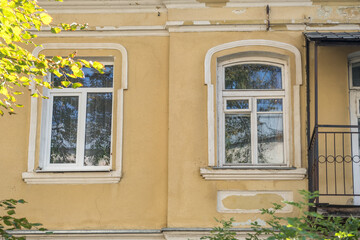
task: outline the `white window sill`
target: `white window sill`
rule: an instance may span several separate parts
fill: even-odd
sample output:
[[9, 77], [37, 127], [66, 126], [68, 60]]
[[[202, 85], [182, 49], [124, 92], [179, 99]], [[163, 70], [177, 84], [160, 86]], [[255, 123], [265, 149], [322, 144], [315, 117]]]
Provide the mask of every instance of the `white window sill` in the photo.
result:
[[206, 180], [301, 180], [305, 178], [307, 172], [305, 168], [287, 169], [226, 169], [216, 168], [218, 169], [210, 168], [200, 168], [200, 173], [202, 177]]
[[52, 173], [46, 172], [48, 173], [42, 172], [23, 172], [22, 177], [25, 183], [30, 184], [101, 184], [118, 183], [121, 177], [121, 173], [118, 171], [111, 171], [109, 172], [64, 172]]

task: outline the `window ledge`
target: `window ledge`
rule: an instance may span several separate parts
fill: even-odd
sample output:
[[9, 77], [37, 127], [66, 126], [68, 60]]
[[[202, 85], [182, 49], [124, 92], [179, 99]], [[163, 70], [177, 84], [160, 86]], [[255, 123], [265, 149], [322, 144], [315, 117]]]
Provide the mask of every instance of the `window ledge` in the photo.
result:
[[200, 173], [202, 177], [206, 180], [301, 180], [305, 178], [307, 172], [305, 168], [289, 169], [228, 169], [200, 168]]
[[99, 184], [118, 183], [121, 177], [121, 173], [118, 171], [111, 171], [109, 172], [72, 172], [50, 173], [24, 172], [22, 173], [22, 177], [25, 183], [30, 184]]

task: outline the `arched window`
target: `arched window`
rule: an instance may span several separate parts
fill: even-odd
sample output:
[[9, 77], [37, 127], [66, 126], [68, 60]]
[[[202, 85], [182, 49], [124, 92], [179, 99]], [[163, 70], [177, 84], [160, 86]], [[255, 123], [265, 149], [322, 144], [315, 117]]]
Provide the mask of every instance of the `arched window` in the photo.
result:
[[288, 101], [286, 88], [288, 75], [285, 62], [266, 60], [256, 60], [249, 58], [240, 58], [223, 61], [218, 64], [217, 95], [218, 157], [218, 166], [222, 167], [245, 166], [277, 166], [286, 165], [288, 161], [287, 152], [287, 134], [286, 130]]

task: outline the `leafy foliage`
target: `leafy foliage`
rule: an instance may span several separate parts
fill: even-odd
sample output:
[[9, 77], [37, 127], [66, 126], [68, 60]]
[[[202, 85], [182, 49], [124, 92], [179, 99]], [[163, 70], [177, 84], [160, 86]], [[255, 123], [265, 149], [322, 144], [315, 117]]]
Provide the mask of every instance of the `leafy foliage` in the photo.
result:
[[318, 197], [318, 192], [312, 193], [301, 189], [300, 193], [303, 197], [303, 201], [296, 202], [286, 201], [284, 203], [291, 205], [296, 209], [300, 210], [300, 215], [297, 217], [278, 217], [275, 212], [284, 206], [275, 203], [273, 209], [261, 209], [263, 215], [270, 216], [270, 220], [266, 221], [270, 228], [260, 227], [257, 222], [252, 224], [252, 229], [256, 234], [250, 234], [248, 240], [253, 240], [264, 239], [263, 235], [270, 235], [266, 238], [270, 240], [279, 239], [322, 239], [359, 239], [360, 235], [360, 219], [352, 216], [346, 219], [336, 216], [323, 216], [323, 215], [313, 211], [309, 211], [310, 208], [314, 207], [314, 202], [308, 201]]
[[3, 239], [8, 240], [23, 240], [26, 238], [24, 237], [17, 237], [12, 235], [9, 231], [9, 230], [13, 230], [30, 229], [35, 228], [42, 231], [43, 231], [47, 230], [43, 228], [38, 228], [42, 225], [38, 223], [31, 223], [25, 218], [19, 218], [15, 217], [16, 211], [15, 213], [16, 205], [18, 204], [22, 204], [26, 203], [24, 200], [20, 199], [21, 200], [8, 199], [6, 200], [0, 200], [0, 235]]
[[211, 230], [211, 235], [207, 236], [201, 237], [201, 240], [237, 240], [236, 236], [236, 232], [231, 230], [233, 222], [235, 221], [232, 217], [231, 219], [227, 221], [225, 220], [221, 220], [215, 219], [216, 221], [222, 225], [223, 226], [214, 227], [212, 231]]
[[[300, 212], [300, 215], [296, 217], [284, 217], [276, 215], [276, 211], [281, 209], [284, 207], [279, 204], [273, 204], [273, 208], [269, 209], [261, 209], [261, 214], [262, 214], [270, 218], [266, 222], [267, 226], [262, 226], [255, 222], [251, 224], [253, 233], [248, 234], [247, 240], [258, 240], [262, 239], [273, 240], [304, 240], [308, 239], [327, 240], [338, 239], [351, 240], [360, 239], [360, 219], [352, 216], [346, 219], [335, 216], [325, 216], [313, 211], [308, 211], [315, 205], [309, 201], [319, 196], [318, 193], [311, 193], [302, 189], [299, 193], [303, 195], [303, 201], [296, 202], [290, 201], [284, 201], [284, 203], [291, 205]], [[232, 217], [229, 221], [223, 220], [215, 220], [223, 225], [220, 227], [216, 227], [211, 231], [211, 235], [203, 237], [200, 239], [215, 240], [236, 240], [236, 233], [231, 230], [234, 220]]]
[[[0, 116], [6, 111], [10, 114], [14, 114], [14, 107], [23, 107], [23, 105], [16, 103], [16, 96], [24, 93], [19, 91], [19, 87], [27, 87], [32, 83], [35, 89], [31, 94], [32, 97], [42, 97], [39, 87], [53, 88], [53, 84], [43, 80], [49, 71], [59, 77], [66, 76], [65, 80], [61, 82], [63, 87], [81, 87], [80, 83], [73, 83], [67, 79], [70, 78], [84, 77], [81, 67], [92, 67], [103, 73], [104, 66], [100, 63], [83, 60], [74, 60], [76, 52], [70, 54], [66, 57], [54, 56], [51, 58], [47, 58], [43, 55], [35, 56], [25, 48], [26, 45], [36, 47], [34, 40], [37, 36], [30, 28], [40, 32], [43, 26], [50, 27], [52, 33], [58, 33], [63, 30], [70, 31], [74, 31], [78, 29], [85, 29], [87, 25], [75, 24], [61, 24], [58, 26], [51, 26], [52, 18], [45, 10], [38, 5], [36, 0], [0, 0]], [[68, 67], [72, 70], [70, 74], [61, 69]]]

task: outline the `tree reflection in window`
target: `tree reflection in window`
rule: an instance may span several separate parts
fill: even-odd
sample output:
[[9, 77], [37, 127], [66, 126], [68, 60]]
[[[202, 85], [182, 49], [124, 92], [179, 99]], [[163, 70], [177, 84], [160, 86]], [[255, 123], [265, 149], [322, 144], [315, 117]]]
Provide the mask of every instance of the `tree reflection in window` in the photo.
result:
[[[224, 86], [221, 94], [224, 99], [225, 108], [220, 108], [223, 112], [225, 121], [224, 125], [225, 157], [223, 164], [227, 165], [246, 164], [282, 164], [285, 162], [284, 151], [284, 137], [283, 102], [285, 95], [282, 76], [282, 67], [278, 65], [268, 65], [264, 63], [248, 63], [244, 64], [232, 65], [224, 67]], [[269, 90], [279, 90], [277, 91], [267, 91]]]
[[282, 89], [281, 72], [281, 68], [276, 66], [260, 64], [242, 64], [240, 65], [231, 66], [225, 68], [225, 89]]
[[[82, 68], [84, 74], [84, 78], [77, 78], [71, 81], [74, 82], [78, 82], [82, 84], [82, 88], [104, 88], [113, 87], [113, 66], [111, 65], [105, 65], [104, 73], [102, 74], [94, 68], [85, 68], [87, 67]], [[55, 87], [61, 87], [61, 81], [64, 81], [66, 76], [61, 76], [60, 78], [55, 75], [52, 75], [52, 81]], [[67, 73], [71, 73], [71, 70], [68, 68], [63, 68], [62, 70]]]
[[86, 123], [85, 142], [85, 151], [84, 166], [106, 166], [110, 164], [111, 133], [112, 107], [112, 93], [89, 93], [87, 97]]
[[[64, 96], [62, 90], [56, 89], [56, 94], [53, 98], [53, 108], [50, 155], [50, 164], [75, 164], [83, 166], [109, 166], [111, 157], [111, 132], [112, 128], [113, 74], [113, 65], [105, 65], [106, 69], [104, 74], [100, 74], [97, 70], [90, 68], [83, 68], [84, 78], [79, 78], [73, 79], [73, 82], [79, 82], [84, 85], [77, 89], [68, 89]], [[63, 75], [60, 78], [52, 74], [53, 85], [57, 87], [61, 85], [61, 81], [65, 80]], [[69, 91], [72, 93], [78, 96], [69, 96]], [[79, 113], [86, 114], [82, 119]], [[70, 72], [69, 69], [62, 69], [66, 72]]]
[[250, 115], [248, 114], [227, 114], [225, 117], [225, 145], [226, 153], [225, 151], [226, 159], [226, 163], [251, 163], [251, 146]]
[[76, 161], [77, 128], [78, 118], [78, 96], [54, 96], [53, 103], [52, 127], [51, 134], [51, 144], [50, 163], [75, 163]]

